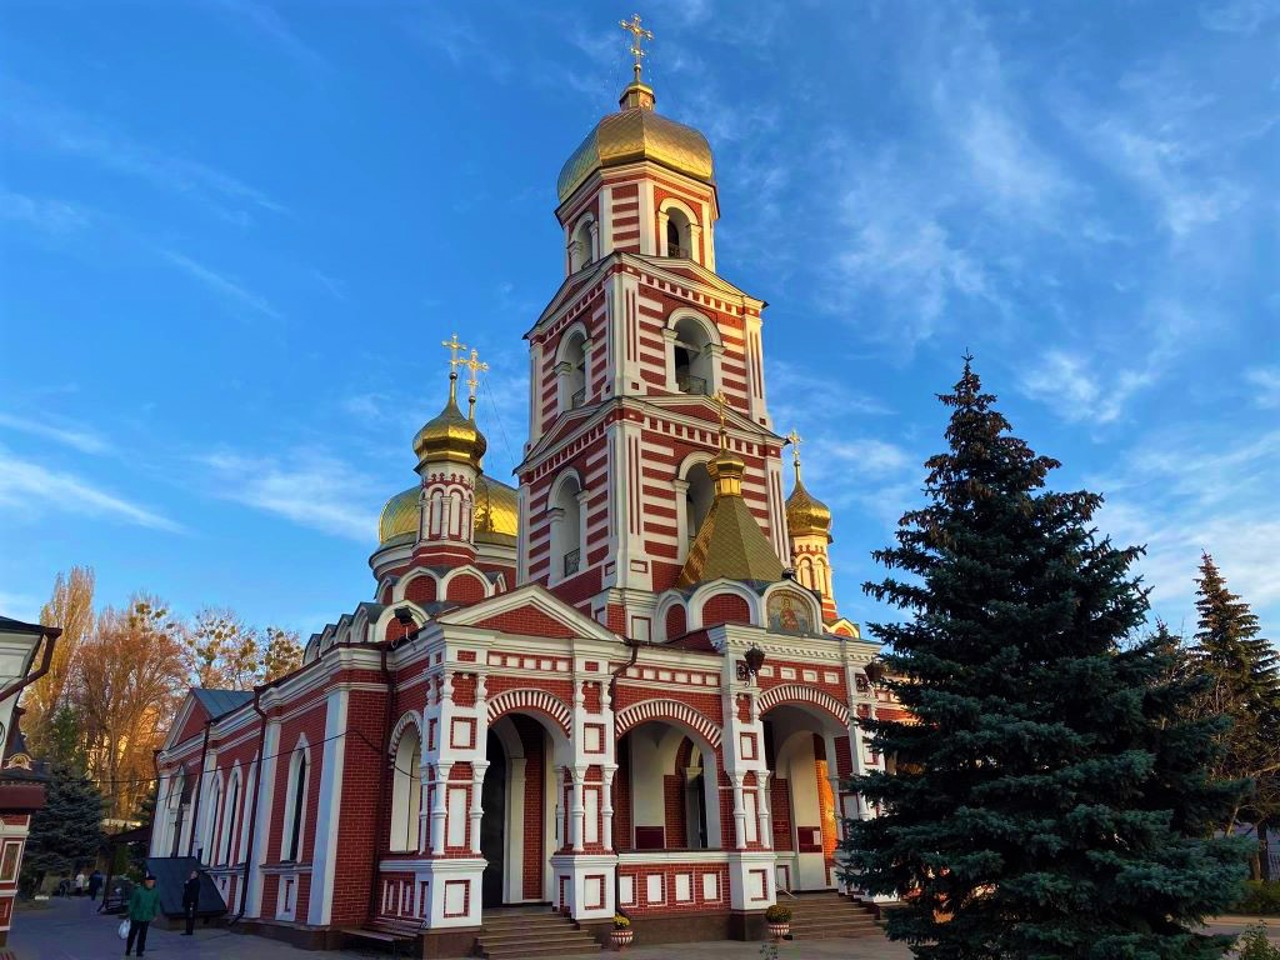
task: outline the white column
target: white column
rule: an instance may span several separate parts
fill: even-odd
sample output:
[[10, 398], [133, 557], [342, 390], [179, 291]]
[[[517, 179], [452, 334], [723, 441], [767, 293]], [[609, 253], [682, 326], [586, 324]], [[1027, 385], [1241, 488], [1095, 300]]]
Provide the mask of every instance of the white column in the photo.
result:
[[446, 795], [452, 763], [439, 763], [436, 769], [435, 790], [432, 801], [431, 819], [432, 823], [431, 853], [436, 856], [441, 856], [445, 853], [446, 830]]
[[490, 765], [487, 760], [473, 761], [472, 790], [469, 813], [470, 827], [470, 847], [473, 854], [479, 855], [481, 851], [481, 823], [483, 815], [482, 796], [482, 789], [486, 771]]
[[770, 772], [763, 770], [756, 770], [756, 780], [758, 788], [758, 802], [757, 806], [758, 818], [758, 830], [762, 845], [767, 849], [772, 849], [771, 810], [769, 800], [768, 781], [770, 777]]
[[584, 796], [584, 785], [587, 766], [576, 765], [569, 769], [572, 778], [570, 840], [573, 852], [582, 852], [584, 848], [585, 805]]
[[605, 850], [610, 852], [614, 849], [612, 837], [612, 833], [614, 810], [612, 799], [612, 784], [618, 768], [617, 764], [604, 764], [603, 768], [602, 817], [602, 838]]
[[735, 848], [739, 850], [746, 849], [747, 844], [746, 837], [746, 815], [745, 810], [744, 787], [745, 776], [740, 773], [732, 773], [731, 777], [733, 797], [733, 813], [735, 824]]

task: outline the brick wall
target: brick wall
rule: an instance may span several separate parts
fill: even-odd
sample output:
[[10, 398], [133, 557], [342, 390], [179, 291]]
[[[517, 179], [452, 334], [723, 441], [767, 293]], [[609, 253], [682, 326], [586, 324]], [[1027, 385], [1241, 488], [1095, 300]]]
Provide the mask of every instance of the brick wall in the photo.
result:
[[543, 877], [546, 854], [544, 849], [545, 819], [544, 803], [545, 793], [545, 733], [539, 722], [528, 716], [513, 715], [511, 719], [521, 739], [526, 759], [525, 776], [524, 835], [523, 894], [526, 899], [543, 899]]
[[724, 593], [716, 595], [708, 599], [703, 605], [702, 614], [704, 627], [727, 623], [750, 624], [750, 609], [745, 599], [735, 594]]

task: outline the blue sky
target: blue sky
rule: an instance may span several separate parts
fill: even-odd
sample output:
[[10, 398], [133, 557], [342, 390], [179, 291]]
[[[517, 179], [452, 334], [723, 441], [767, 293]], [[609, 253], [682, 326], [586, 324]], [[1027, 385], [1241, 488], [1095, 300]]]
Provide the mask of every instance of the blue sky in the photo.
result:
[[[367, 565], [382, 501], [413, 482], [410, 436], [443, 402], [442, 339], [455, 329], [493, 364], [480, 405], [491, 474], [508, 479], [526, 430], [523, 334], [561, 280], [562, 240], [552, 214], [559, 166], [616, 98], [630, 71], [618, 19], [634, 10], [613, 3], [107, 2], [6, 4], [0, 52], [0, 611], [33, 618], [57, 571], [82, 562], [96, 567], [102, 603], [147, 588], [187, 612], [209, 604], [308, 632], [372, 594]], [[1099, 3], [747, 3], [652, 1], [641, 12], [657, 35], [647, 66], [662, 112], [703, 129], [715, 148], [721, 205], [718, 260], [723, 276], [766, 300], [767, 385], [777, 426], [804, 434], [807, 485], [836, 508], [836, 583], [843, 613], [864, 622], [885, 614], [859, 592], [902, 510], [917, 500], [924, 458], [941, 448], [945, 412], [932, 395], [954, 383], [966, 348], [1022, 437], [1065, 464], [1055, 483], [1106, 493], [1101, 525], [1123, 542], [1144, 542], [1156, 609], [1176, 627], [1193, 625], [1192, 574], [1206, 548], [1274, 635], [1280, 632], [1280, 134], [1280, 4], [1272, 0]]]

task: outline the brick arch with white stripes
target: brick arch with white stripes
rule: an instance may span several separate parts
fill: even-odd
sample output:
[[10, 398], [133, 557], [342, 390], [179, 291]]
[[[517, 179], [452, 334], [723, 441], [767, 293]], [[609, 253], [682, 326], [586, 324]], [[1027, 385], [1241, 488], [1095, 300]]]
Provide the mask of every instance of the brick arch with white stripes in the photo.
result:
[[761, 715], [774, 707], [785, 703], [810, 705], [815, 706], [827, 713], [841, 725], [847, 727], [851, 719], [851, 714], [849, 706], [827, 692], [800, 684], [783, 684], [769, 689], [759, 697], [758, 708]]
[[489, 700], [487, 711], [488, 722], [491, 724], [506, 713], [526, 711], [540, 713], [552, 719], [566, 736], [570, 734], [572, 718], [571, 709], [562, 701], [548, 692], [534, 689], [515, 689], [504, 692]]
[[615, 716], [615, 731], [618, 738], [633, 727], [652, 720], [679, 722], [697, 732], [715, 749], [719, 749], [722, 739], [721, 729], [707, 717], [686, 704], [671, 699], [654, 699], [640, 702], [622, 710]]

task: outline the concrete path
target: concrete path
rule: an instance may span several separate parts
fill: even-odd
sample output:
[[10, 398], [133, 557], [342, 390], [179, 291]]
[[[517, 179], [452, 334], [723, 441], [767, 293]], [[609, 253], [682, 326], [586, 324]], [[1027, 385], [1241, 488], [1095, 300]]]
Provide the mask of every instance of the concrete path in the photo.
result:
[[[119, 919], [96, 914], [97, 904], [82, 898], [58, 898], [38, 904], [17, 907], [8, 949], [15, 960], [94, 960], [123, 956], [124, 944], [116, 935]], [[254, 960], [315, 960], [382, 957], [387, 954], [352, 950], [324, 953], [300, 950], [274, 940], [248, 936], [213, 927], [198, 927], [194, 938], [183, 937], [176, 931], [157, 929], [150, 930], [147, 956], [162, 960], [229, 960], [248, 957]], [[908, 947], [879, 937], [780, 943], [777, 960], [825, 960], [832, 957], [847, 960], [912, 960]], [[756, 943], [725, 941], [648, 947], [637, 944], [626, 952], [624, 960], [771, 960]], [[1208, 927], [1215, 932], [1238, 934], [1254, 919], [1232, 917], [1213, 920]], [[1280, 944], [1280, 918], [1271, 918], [1268, 924], [1269, 939]]]

